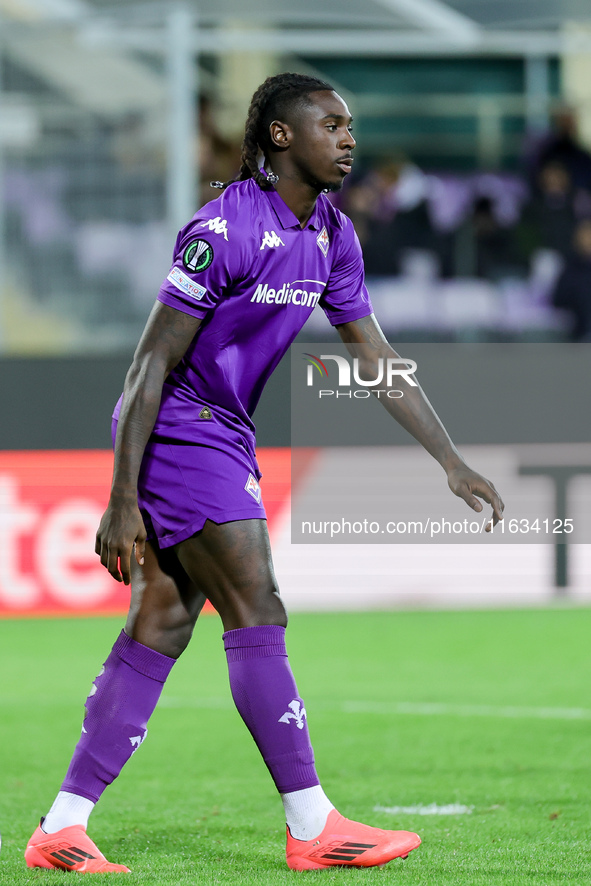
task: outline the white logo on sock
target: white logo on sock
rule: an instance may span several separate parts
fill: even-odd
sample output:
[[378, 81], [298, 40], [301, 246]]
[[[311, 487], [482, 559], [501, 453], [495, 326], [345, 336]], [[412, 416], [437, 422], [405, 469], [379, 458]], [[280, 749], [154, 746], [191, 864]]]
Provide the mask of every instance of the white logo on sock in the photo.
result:
[[298, 729], [304, 729], [304, 720], [307, 716], [305, 708], [301, 706], [300, 702], [295, 699], [290, 702], [288, 706], [291, 710], [286, 712], [279, 718], [278, 722], [289, 724], [291, 720], [294, 720]]
[[147, 735], [147, 728], [143, 736], [139, 736], [130, 737], [129, 739], [134, 749], [132, 752], [132, 755], [138, 749], [145, 739]]
[[[96, 682], [93, 682], [91, 689], [87, 698], [87, 701], [95, 695], [98, 689]], [[105, 672], [105, 668], [103, 664], [99, 673], [95, 679], [95, 681], [99, 679]], [[88, 709], [85, 704], [85, 706], [84, 722], [85, 721], [88, 714]], [[81, 733], [83, 734], [87, 734], [87, 731], [84, 726], [83, 722]]]
[[[88, 698], [92, 697], [96, 693], [98, 688], [95, 682], [93, 682]], [[103, 665], [99, 673], [95, 679], [96, 680], [97, 680], [104, 674], [105, 670], [104, 665]]]

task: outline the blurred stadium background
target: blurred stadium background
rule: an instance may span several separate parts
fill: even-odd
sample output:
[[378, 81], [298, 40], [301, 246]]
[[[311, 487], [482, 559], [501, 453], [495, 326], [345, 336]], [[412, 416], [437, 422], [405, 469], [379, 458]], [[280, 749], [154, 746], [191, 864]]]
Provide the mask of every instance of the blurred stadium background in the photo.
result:
[[[588, 0], [323, 0], [201, 0], [183, 3], [130, 3], [123, 0], [0, 0], [0, 598], [1, 613], [120, 611], [126, 595], [94, 562], [92, 538], [110, 485], [109, 418], [141, 329], [169, 263], [176, 230], [213, 195], [208, 181], [230, 177], [237, 168], [242, 128], [251, 93], [266, 76], [286, 69], [314, 73], [331, 81], [353, 109], [358, 146], [354, 173], [336, 202], [355, 222], [365, 255], [368, 283], [378, 317], [392, 343], [431, 342], [477, 348], [503, 343], [517, 355], [524, 344], [541, 346], [527, 370], [546, 378], [545, 345], [562, 345], [587, 355], [591, 333], [591, 11]], [[560, 593], [578, 601], [591, 598], [591, 547], [582, 543], [557, 551], [551, 545], [471, 546], [291, 546], [289, 538], [289, 408], [285, 395], [290, 370], [284, 365], [271, 382], [257, 420], [278, 574], [290, 608], [544, 603]], [[552, 463], [591, 466], [590, 435], [549, 420], [545, 439], [527, 439], [528, 407], [524, 402], [521, 425], [507, 423], [495, 445], [560, 444]], [[588, 377], [575, 376], [565, 394], [589, 423]], [[320, 310], [304, 331], [302, 341], [326, 341], [331, 332]], [[582, 473], [569, 482], [569, 491], [579, 503], [589, 499], [591, 480]], [[452, 391], [434, 402], [444, 420], [457, 405]], [[536, 481], [552, 506], [552, 482], [540, 477]], [[460, 432], [459, 445], [475, 442]]]

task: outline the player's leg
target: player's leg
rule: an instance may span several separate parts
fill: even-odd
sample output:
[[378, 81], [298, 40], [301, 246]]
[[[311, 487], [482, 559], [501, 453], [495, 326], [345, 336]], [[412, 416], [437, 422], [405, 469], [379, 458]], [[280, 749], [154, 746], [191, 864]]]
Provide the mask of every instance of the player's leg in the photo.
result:
[[284, 628], [287, 624], [287, 613], [280, 595], [274, 572], [266, 519], [245, 519], [221, 523], [206, 521], [202, 530], [186, 540], [176, 545], [174, 549], [180, 563], [195, 587], [200, 589], [211, 602], [221, 617], [225, 631], [262, 625], [275, 625]]
[[337, 864], [364, 866], [382, 864], [398, 856], [405, 856], [421, 842], [417, 835], [406, 832], [383, 831], [343, 819], [324, 794], [317, 775], [308, 730], [306, 709], [298, 691], [288, 660], [285, 644], [286, 611], [279, 595], [273, 568], [266, 522], [258, 518], [217, 524], [208, 521], [201, 532], [176, 546], [179, 560], [195, 585], [209, 598], [221, 616], [225, 630], [223, 637], [228, 661], [231, 690], [237, 707], [260, 751], [284, 803], [288, 829], [287, 862], [294, 869], [321, 868]]
[[132, 592], [129, 611], [124, 630], [134, 641], [174, 660], [178, 659], [189, 643], [198, 617], [207, 598], [194, 584], [180, 563], [175, 552], [169, 548], [159, 549], [147, 543], [144, 567], [140, 567], [132, 558]]
[[[133, 560], [131, 605], [125, 629], [117, 639], [88, 696], [82, 732], [60, 791], [51, 809], [29, 842], [25, 856], [29, 866], [57, 867], [84, 872], [128, 870], [122, 866], [110, 866], [85, 833], [89, 815], [107, 785], [111, 783], [146, 737], [148, 721], [158, 701], [165, 681], [175, 661], [186, 647], [205, 598], [192, 584], [172, 551], [160, 551], [147, 543], [144, 567], [139, 567]], [[61, 848], [56, 851], [56, 840]]]

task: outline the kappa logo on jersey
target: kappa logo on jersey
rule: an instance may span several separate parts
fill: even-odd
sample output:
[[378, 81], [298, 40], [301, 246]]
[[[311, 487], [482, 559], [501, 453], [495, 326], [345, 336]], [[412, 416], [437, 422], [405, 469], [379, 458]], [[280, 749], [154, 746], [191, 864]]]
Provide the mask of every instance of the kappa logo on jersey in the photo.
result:
[[207, 289], [192, 281], [180, 268], [174, 267], [169, 274], [167, 278], [176, 288], [197, 300], [201, 300], [207, 293]]
[[205, 240], [198, 239], [191, 242], [184, 251], [183, 256], [183, 264], [186, 269], [194, 273], [202, 272], [208, 268], [212, 263], [214, 255], [213, 247]]
[[326, 258], [329, 249], [330, 241], [326, 227], [324, 226], [317, 238], [317, 243]]
[[271, 248], [277, 247], [285, 245], [281, 239], [273, 229], [270, 233], [266, 230], [259, 250], [263, 250], [267, 246]]
[[259, 505], [261, 500], [261, 492], [260, 487], [257, 481], [254, 476], [250, 473], [247, 481], [244, 488], [255, 500]]
[[200, 225], [202, 227], [208, 227], [210, 231], [214, 232], [216, 234], [223, 234], [226, 241], [228, 241], [227, 230], [227, 222], [225, 219], [221, 219], [221, 217], [216, 217], [205, 222]]

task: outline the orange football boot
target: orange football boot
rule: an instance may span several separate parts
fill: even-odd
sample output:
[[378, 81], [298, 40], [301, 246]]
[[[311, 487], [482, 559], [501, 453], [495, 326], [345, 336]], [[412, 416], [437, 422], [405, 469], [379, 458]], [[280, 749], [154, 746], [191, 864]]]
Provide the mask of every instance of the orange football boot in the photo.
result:
[[25, 853], [25, 859], [28, 867], [32, 868], [37, 867], [51, 869], [59, 869], [81, 873], [101, 873], [130, 872], [126, 866], [109, 862], [87, 835], [83, 825], [74, 825], [47, 835], [39, 825], [29, 841]]
[[305, 841], [294, 839], [287, 827], [287, 839], [286, 858], [288, 867], [294, 870], [320, 869], [333, 866], [344, 866], [359, 867], [382, 866], [395, 858], [404, 858], [421, 843], [420, 837], [412, 832], [383, 830], [346, 819], [334, 808], [328, 815], [326, 826], [316, 839]]

